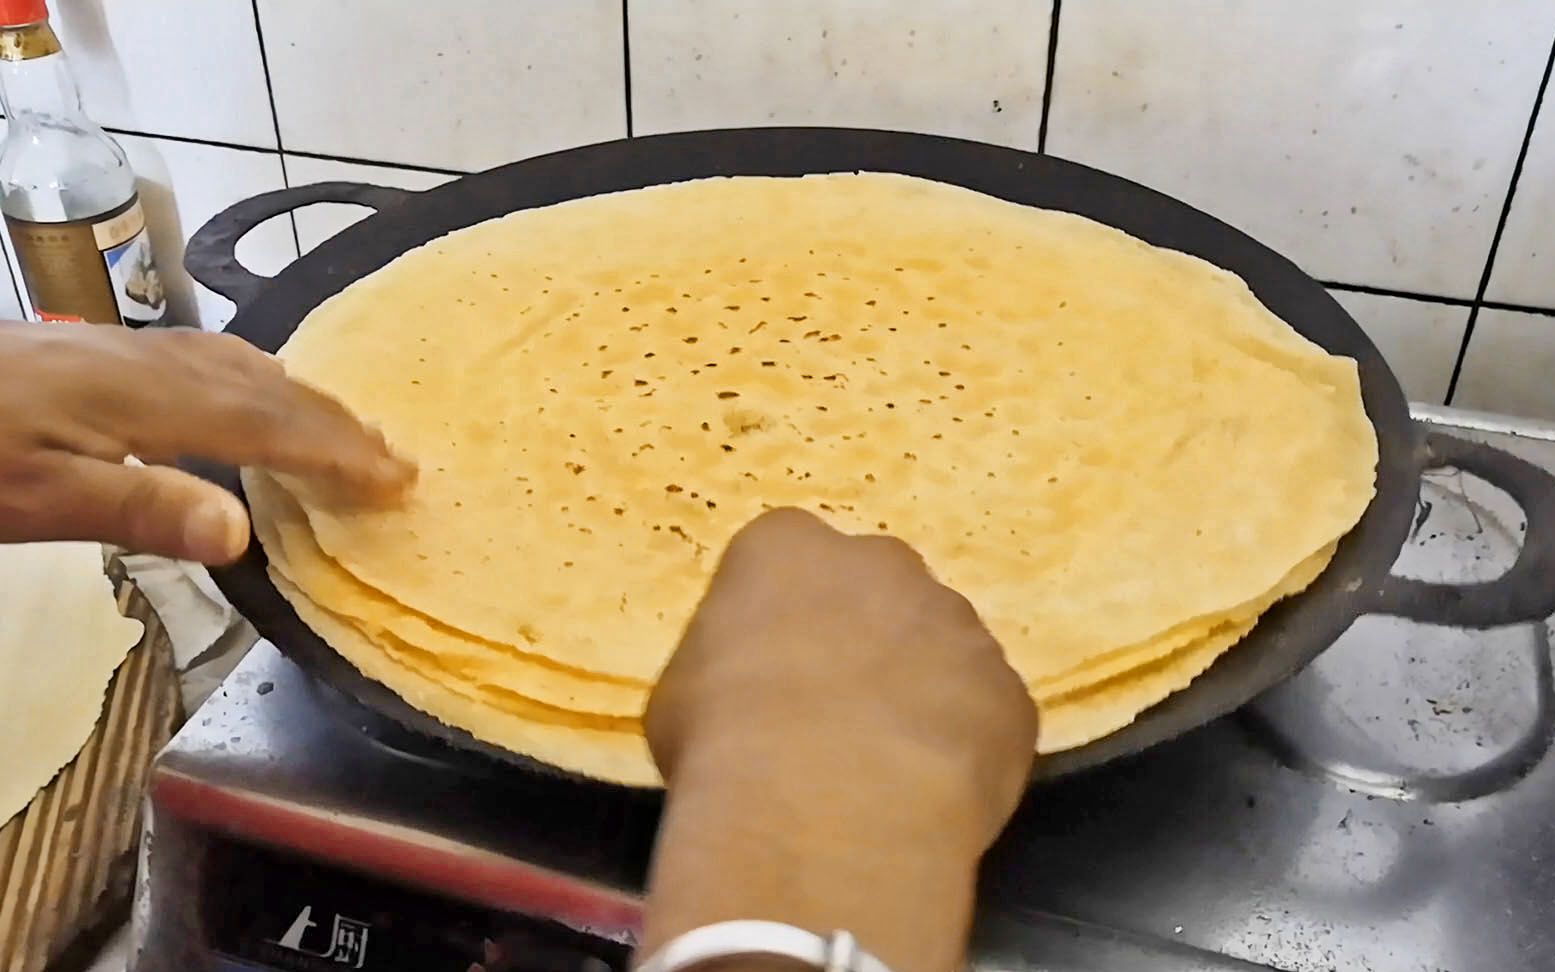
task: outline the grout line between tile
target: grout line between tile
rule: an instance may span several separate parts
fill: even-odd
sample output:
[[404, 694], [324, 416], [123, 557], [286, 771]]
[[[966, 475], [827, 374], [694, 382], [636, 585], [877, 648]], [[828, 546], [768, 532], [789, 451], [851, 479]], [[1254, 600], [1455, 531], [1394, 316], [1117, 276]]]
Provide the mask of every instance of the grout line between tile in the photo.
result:
[[284, 151], [284, 144], [282, 140], [278, 114], [266, 47], [258, 4], [258, 0], [251, 0], [251, 6], [256, 32], [256, 38], [258, 45], [275, 140], [277, 151]]
[[1422, 303], [1443, 303], [1453, 306], [1479, 307], [1488, 311], [1514, 311], [1519, 314], [1538, 314], [1542, 317], [1555, 317], [1555, 306], [1540, 306], [1535, 303], [1512, 303], [1506, 300], [1474, 300], [1467, 297], [1448, 297], [1442, 294], [1423, 294], [1417, 291], [1396, 291], [1385, 286], [1371, 286], [1364, 283], [1344, 283], [1338, 280], [1320, 280], [1316, 282], [1331, 291], [1344, 291], [1353, 294], [1371, 294], [1377, 297], [1399, 297], [1404, 300], [1418, 300]]
[[[291, 188], [291, 183], [286, 161], [270, 67], [268, 63], [268, 54], [263, 31], [258, 0], [250, 0], [253, 15], [263, 74], [284, 187]], [[298, 259], [301, 255], [300, 236], [297, 226], [295, 210], [286, 213]]]
[[1454, 400], [1469, 346], [1482, 305], [1476, 302], [1470, 309], [1466, 320], [1463, 334], [1450, 376], [1447, 391], [1442, 402], [1443, 406], [1451, 406]]
[[124, 129], [104, 126], [104, 130], [113, 134], [147, 138], [157, 140], [273, 155], [281, 155], [351, 164], [355, 164], [451, 176], [461, 176], [470, 174], [469, 170], [450, 169], [417, 164], [315, 152], [290, 148], [282, 152], [275, 149], [209, 139], [150, 131]]
[[1476, 301], [1470, 298], [1462, 298], [1418, 292], [1398, 290], [1367, 285], [1335, 281], [1321, 280], [1318, 283], [1326, 289], [1380, 296], [1392, 297], [1434, 303], [1465, 307], [1472, 307]]
[[634, 134], [633, 105], [629, 15], [629, 0], [621, 0], [622, 49], [625, 110], [626, 136], [630, 139]]
[[1543, 316], [1555, 316], [1555, 306], [1544, 306], [1523, 304], [1485, 299], [1476, 302], [1472, 299], [1378, 287], [1368, 285], [1326, 280], [1318, 281], [1325, 289], [1389, 297], [1462, 307], [1506, 311]]
[[1480, 303], [1481, 309], [1498, 310], [1544, 316], [1555, 317], [1555, 308], [1544, 307], [1487, 300]]
[[[300, 243], [300, 236], [297, 225], [295, 209], [287, 211], [286, 215], [290, 224], [292, 236], [298, 259], [302, 254]], [[284, 188], [291, 188], [292, 184], [286, 160], [285, 152], [278, 154]]]
[[281, 154], [278, 149], [196, 137], [141, 130], [124, 129], [110, 126], [102, 126], [103, 130], [111, 134], [147, 138], [163, 141], [230, 149], [245, 152], [275, 155]]
[[1552, 38], [1550, 50], [1535, 96], [1521, 145], [1511, 175], [1503, 203], [1485, 261], [1475, 298], [1475, 304], [1471, 309], [1449, 382], [1445, 404], [1451, 405], [1455, 396], [1477, 320], [1479, 310], [1486, 305], [1485, 299], [1498, 251], [1512, 207], [1519, 182], [1555, 64], [1555, 39]]
[[287, 149], [284, 154], [309, 159], [372, 166], [456, 177], [472, 174], [472, 170], [453, 169], [409, 163], [395, 162], [359, 157], [345, 156], [294, 149]]
[[1045, 68], [1045, 77], [1038, 136], [1038, 154], [1045, 154], [1048, 135], [1051, 105], [1054, 94], [1054, 83], [1058, 45], [1061, 8], [1062, 0], [1051, 0], [1052, 4], [1051, 10], [1047, 57]]

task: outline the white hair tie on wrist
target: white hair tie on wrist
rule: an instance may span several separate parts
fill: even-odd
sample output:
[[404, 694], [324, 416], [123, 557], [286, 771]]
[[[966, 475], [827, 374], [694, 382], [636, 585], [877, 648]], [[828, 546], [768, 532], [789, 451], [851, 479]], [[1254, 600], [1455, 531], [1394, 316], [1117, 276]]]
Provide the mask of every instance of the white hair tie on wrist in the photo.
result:
[[787, 958], [827, 972], [891, 972], [888, 966], [860, 947], [852, 934], [841, 929], [825, 937], [794, 926], [777, 922], [754, 920], [733, 920], [703, 926], [677, 936], [637, 966], [637, 972], [685, 972], [711, 961], [759, 956]]

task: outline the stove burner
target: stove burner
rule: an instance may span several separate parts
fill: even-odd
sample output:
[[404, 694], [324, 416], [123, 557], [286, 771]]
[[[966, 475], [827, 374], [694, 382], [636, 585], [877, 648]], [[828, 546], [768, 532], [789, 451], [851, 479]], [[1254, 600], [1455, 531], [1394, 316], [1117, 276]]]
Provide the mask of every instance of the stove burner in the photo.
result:
[[505, 768], [473, 751], [456, 749], [440, 740], [412, 730], [328, 686], [309, 679], [302, 683], [302, 688], [314, 701], [318, 709], [333, 717], [359, 735], [370, 745], [398, 759], [435, 767], [457, 763], [480, 775], [489, 776], [506, 770], [511, 776], [511, 768]]
[[[1268, 693], [1242, 714], [1253, 736], [1285, 764], [1363, 794], [1403, 801], [1454, 802], [1478, 798], [1512, 786], [1538, 764], [1555, 738], [1555, 689], [1549, 632], [1545, 625], [1528, 625], [1477, 632], [1432, 628], [1390, 618], [1366, 617], [1306, 671]], [[1489, 580], [1513, 561], [1521, 538], [1505, 524], [1517, 511], [1506, 497], [1478, 480], [1446, 473], [1423, 483], [1420, 517], [1395, 569], [1428, 580]]]

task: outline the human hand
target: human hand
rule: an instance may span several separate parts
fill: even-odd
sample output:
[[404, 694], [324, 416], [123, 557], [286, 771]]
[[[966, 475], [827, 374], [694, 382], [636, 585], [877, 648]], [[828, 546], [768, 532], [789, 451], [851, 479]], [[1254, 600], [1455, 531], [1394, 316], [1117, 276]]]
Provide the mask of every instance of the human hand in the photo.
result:
[[959, 959], [969, 918], [976, 861], [1006, 822], [1024, 789], [1036, 742], [1036, 711], [1024, 686], [966, 599], [935, 581], [917, 554], [895, 538], [843, 536], [809, 514], [781, 509], [758, 518], [733, 540], [687, 632], [651, 697], [644, 729], [671, 792], [649, 900], [647, 948], [701, 924], [740, 917], [786, 921], [819, 932], [845, 927], [898, 971], [950, 969]]
[[807, 513], [783, 509], [761, 516], [734, 538], [676, 654], [660, 679], [646, 717], [646, 732], [655, 757], [668, 779], [703, 753], [759, 752], [820, 771], [835, 767], [850, 786], [878, 782], [921, 789], [960, 806], [985, 844], [1001, 830], [1027, 781], [1036, 737], [1036, 712], [1027, 690], [966, 598], [935, 581], [917, 553], [894, 537], [844, 535]]
[[101, 540], [139, 551], [211, 563], [231, 562], [246, 549], [250, 527], [241, 501], [220, 487], [165, 465], [125, 466], [127, 455], [152, 465], [196, 457], [293, 474], [324, 501], [378, 505], [397, 501], [415, 480], [415, 466], [391, 453], [381, 435], [360, 423], [331, 397], [287, 378], [279, 362], [235, 336], [180, 329], [132, 331], [121, 327], [0, 322], [0, 542], [63, 539]]

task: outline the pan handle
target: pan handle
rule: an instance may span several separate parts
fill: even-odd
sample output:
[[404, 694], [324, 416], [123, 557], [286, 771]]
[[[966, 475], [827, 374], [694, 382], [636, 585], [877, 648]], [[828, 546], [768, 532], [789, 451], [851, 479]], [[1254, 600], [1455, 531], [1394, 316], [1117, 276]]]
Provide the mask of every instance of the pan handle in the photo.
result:
[[1391, 575], [1385, 579], [1368, 611], [1432, 624], [1469, 628], [1482, 628], [1543, 620], [1555, 613], [1555, 477], [1540, 467], [1492, 446], [1430, 431], [1424, 438], [1424, 469], [1451, 467], [1469, 473], [1508, 493], [1520, 506], [1527, 520], [1521, 549], [1514, 563], [1504, 574], [1490, 581], [1457, 584], [1429, 582]]
[[215, 215], [193, 234], [185, 249], [184, 266], [195, 280], [241, 307], [254, 298], [270, 280], [247, 269], [238, 261], [235, 251], [238, 242], [248, 233], [267, 220], [316, 203], [342, 203], [363, 206], [379, 211], [396, 205], [416, 193], [411, 191], [351, 182], [326, 182], [268, 192], [239, 202]]

